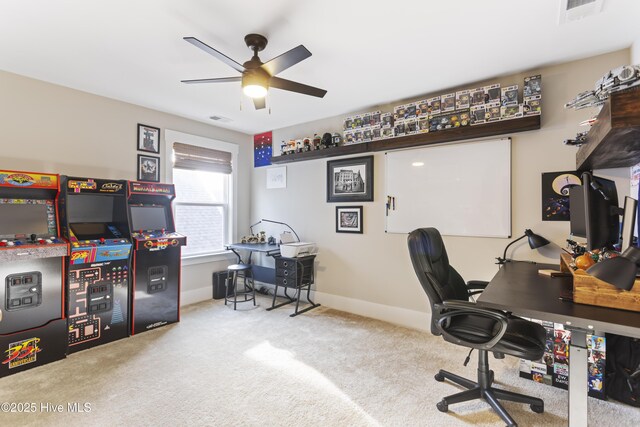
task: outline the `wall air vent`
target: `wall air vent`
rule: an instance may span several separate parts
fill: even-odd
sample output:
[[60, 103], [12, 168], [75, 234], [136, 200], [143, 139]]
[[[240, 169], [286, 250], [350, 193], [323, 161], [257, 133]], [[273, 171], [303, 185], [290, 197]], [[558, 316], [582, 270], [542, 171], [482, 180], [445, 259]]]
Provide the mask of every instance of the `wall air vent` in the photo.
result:
[[603, 8], [604, 0], [561, 0], [560, 3], [559, 24], [562, 24], [578, 20], [601, 13]]
[[217, 115], [214, 115], [209, 117], [211, 120], [225, 123], [233, 121], [232, 120], [232, 119], [225, 117]]

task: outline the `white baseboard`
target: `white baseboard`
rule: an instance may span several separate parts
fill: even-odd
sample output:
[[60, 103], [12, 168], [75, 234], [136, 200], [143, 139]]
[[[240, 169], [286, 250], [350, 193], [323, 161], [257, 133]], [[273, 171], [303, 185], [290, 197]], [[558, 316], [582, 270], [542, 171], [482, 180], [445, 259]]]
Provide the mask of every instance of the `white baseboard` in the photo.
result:
[[[375, 303], [316, 291], [311, 291], [311, 299], [324, 306], [338, 310], [376, 319], [403, 326], [419, 330], [429, 331], [430, 311], [423, 312]], [[181, 292], [181, 306], [184, 306], [212, 299], [212, 288], [208, 286]], [[264, 285], [273, 289], [273, 285], [256, 282], [257, 285]]]
[[423, 312], [375, 303], [316, 291], [312, 293], [312, 299], [316, 302], [330, 308], [389, 322], [395, 324], [419, 330], [426, 331], [430, 331], [430, 312]]
[[207, 300], [211, 300], [213, 296], [212, 293], [212, 288], [213, 287], [209, 286], [199, 288], [186, 291], [182, 290], [180, 297], [181, 297], [180, 304], [181, 307], [203, 301]]

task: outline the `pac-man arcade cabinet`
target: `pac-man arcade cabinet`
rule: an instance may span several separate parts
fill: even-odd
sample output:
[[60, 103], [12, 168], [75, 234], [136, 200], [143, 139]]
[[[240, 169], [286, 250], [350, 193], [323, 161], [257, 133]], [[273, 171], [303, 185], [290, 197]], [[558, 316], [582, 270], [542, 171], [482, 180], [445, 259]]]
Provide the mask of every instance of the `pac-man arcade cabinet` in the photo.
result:
[[0, 171], [0, 378], [5, 376], [64, 358], [67, 350], [65, 313], [63, 307], [64, 291], [63, 264], [69, 250], [68, 242], [59, 237], [59, 226], [56, 200], [59, 194], [59, 175], [11, 171]]
[[126, 181], [68, 177], [63, 177], [60, 209], [62, 216], [62, 233], [71, 243], [71, 252], [67, 262], [66, 293], [66, 305], [68, 324], [68, 337], [69, 353], [92, 347], [129, 336], [130, 258], [131, 248], [126, 203]]
[[164, 184], [128, 181], [128, 206], [132, 240], [134, 244], [133, 264], [134, 276], [132, 311], [132, 334], [139, 333], [179, 321], [181, 266], [181, 247], [186, 245], [186, 237], [176, 232], [172, 213], [171, 204], [175, 196], [175, 187], [171, 184]]

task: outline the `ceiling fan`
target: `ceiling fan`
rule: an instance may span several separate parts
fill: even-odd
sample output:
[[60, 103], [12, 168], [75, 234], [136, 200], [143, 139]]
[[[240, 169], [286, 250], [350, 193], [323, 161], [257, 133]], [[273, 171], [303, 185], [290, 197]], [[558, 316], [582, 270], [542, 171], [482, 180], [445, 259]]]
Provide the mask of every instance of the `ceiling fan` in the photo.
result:
[[257, 54], [267, 46], [267, 38], [258, 34], [249, 34], [244, 37], [246, 45], [254, 52], [253, 57], [242, 65], [194, 37], [184, 37], [184, 40], [206, 52], [243, 74], [241, 76], [217, 78], [182, 80], [183, 83], [192, 84], [204, 83], [241, 82], [245, 94], [252, 98], [256, 109], [265, 109], [265, 97], [269, 87], [285, 90], [322, 98], [326, 94], [325, 90], [274, 76], [311, 56], [311, 54], [302, 44], [263, 64]]

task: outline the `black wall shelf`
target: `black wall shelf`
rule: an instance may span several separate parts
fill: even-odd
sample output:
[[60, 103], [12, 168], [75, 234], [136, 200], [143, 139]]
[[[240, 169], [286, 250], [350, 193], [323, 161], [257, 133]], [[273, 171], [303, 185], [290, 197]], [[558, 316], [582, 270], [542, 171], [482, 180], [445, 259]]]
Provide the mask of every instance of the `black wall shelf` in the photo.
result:
[[368, 152], [373, 152], [407, 148], [456, 141], [502, 135], [540, 129], [541, 123], [541, 116], [537, 115], [516, 119], [499, 121], [475, 126], [467, 126], [428, 133], [423, 133], [348, 145], [325, 149], [272, 157], [271, 161], [274, 165], [315, 159], [349, 155]]

